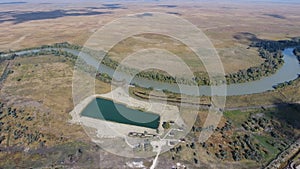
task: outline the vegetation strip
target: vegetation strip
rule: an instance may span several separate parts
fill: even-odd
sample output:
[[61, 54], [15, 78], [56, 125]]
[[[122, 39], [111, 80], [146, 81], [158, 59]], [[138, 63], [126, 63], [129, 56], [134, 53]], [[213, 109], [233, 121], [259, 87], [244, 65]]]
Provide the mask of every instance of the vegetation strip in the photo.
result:
[[299, 61], [300, 64], [300, 47], [296, 47], [293, 52], [294, 54], [295, 55], [296, 55]]
[[[29, 50], [61, 48], [73, 49], [79, 51], [83, 51], [97, 59], [102, 59], [101, 63], [115, 70], [120, 66], [120, 70], [124, 72], [138, 77], [161, 82], [170, 83], [175, 83], [191, 85], [207, 85], [223, 83], [225, 82], [211, 82], [206, 72], [194, 72], [195, 79], [188, 79], [181, 77], [173, 77], [162, 72], [158, 70], [144, 71], [141, 72], [133, 68], [127, 67], [119, 64], [117, 61], [113, 60], [106, 55], [104, 58], [99, 58], [99, 51], [97, 51], [78, 46], [78, 45], [69, 44], [67, 41], [62, 43], [57, 43], [53, 45], [44, 45], [40, 47], [34, 48], [29, 48], [21, 50], [16, 51], [0, 52], [1, 55], [8, 54], [4, 57], [2, 56], [0, 61], [9, 59], [13, 59], [17, 55], [13, 53]], [[258, 48], [259, 55], [266, 60], [260, 66], [256, 67], [251, 67], [245, 70], [241, 70], [237, 72], [225, 75], [227, 85], [228, 84], [232, 84], [248, 82], [258, 80], [263, 77], [268, 76], [275, 73], [284, 63], [283, 59], [282, 50], [288, 47], [295, 47], [300, 46], [300, 39], [295, 38], [291, 40], [277, 41], [272, 41], [258, 40], [252, 43], [250, 47]], [[68, 52], [59, 50], [51, 50], [51, 53], [55, 55], [63, 55], [70, 58], [75, 59], [79, 57]], [[104, 80], [102, 81], [110, 82], [112, 78], [105, 74], [97, 73], [97, 78]], [[45, 50], [33, 53], [26, 55], [41, 55], [46, 52]], [[299, 48], [295, 48], [294, 52], [300, 60], [299, 52]]]

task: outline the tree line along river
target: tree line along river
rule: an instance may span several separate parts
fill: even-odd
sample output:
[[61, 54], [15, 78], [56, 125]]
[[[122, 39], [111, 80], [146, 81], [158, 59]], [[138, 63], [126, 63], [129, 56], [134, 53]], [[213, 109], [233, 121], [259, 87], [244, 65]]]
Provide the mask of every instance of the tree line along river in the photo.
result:
[[[58, 52], [58, 55], [62, 53], [74, 59], [78, 56], [82, 59], [89, 65], [95, 68], [99, 71], [101, 75], [105, 75], [109, 78], [114, 77], [115, 80], [120, 81], [124, 81], [130, 84], [134, 84], [146, 88], [152, 88], [158, 90], [166, 90], [170, 92], [179, 93], [190, 95], [195, 95], [195, 86], [197, 91], [197, 95], [212, 96], [212, 88], [215, 90], [214, 95], [225, 95], [229, 96], [236, 95], [241, 95], [259, 93], [271, 90], [273, 90], [276, 85], [290, 81], [298, 78], [300, 71], [300, 65], [297, 56], [293, 53], [294, 48], [287, 48], [283, 49], [281, 58], [284, 62], [276, 72], [266, 77], [263, 77], [258, 80], [241, 83], [234, 83], [226, 85], [226, 92], [217, 90], [224, 90], [224, 88], [221, 88], [217, 85], [200, 85], [178, 84], [152, 80], [138, 76], [132, 79], [131, 75], [128, 74], [128, 72], [117, 72], [112, 68], [116, 66], [107, 66], [107, 64], [100, 63], [90, 53], [80, 49], [80, 47], [74, 47], [70, 48], [66, 48], [67, 45], [63, 43], [62, 47], [58, 45], [58, 47], [54, 46], [37, 48], [33, 49], [26, 49], [18, 51], [13, 52], [14, 57], [23, 56], [27, 56], [41, 54], [49, 52], [53, 53]], [[1, 60], [9, 59], [13, 55], [11, 53], [7, 54], [3, 53], [1, 55]], [[101, 77], [104, 79], [106, 77]]]

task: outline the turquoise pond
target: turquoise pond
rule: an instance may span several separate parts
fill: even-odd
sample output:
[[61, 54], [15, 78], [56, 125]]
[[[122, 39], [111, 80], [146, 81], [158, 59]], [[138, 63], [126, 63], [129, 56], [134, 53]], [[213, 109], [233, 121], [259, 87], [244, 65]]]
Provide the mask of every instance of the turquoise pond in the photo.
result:
[[81, 113], [82, 117], [83, 116], [115, 122], [132, 125], [149, 128], [153, 129], [157, 129], [159, 126], [160, 120], [160, 116], [156, 114], [133, 109], [129, 108], [122, 104], [116, 103], [110, 100], [105, 99], [101, 98], [97, 98], [93, 100], [87, 105], [87, 106]]

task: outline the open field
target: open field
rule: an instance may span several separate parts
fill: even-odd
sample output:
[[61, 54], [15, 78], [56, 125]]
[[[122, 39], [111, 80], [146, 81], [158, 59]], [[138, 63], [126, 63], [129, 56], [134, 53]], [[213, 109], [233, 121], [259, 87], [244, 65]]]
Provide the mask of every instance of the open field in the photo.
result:
[[[63, 57], [53, 56], [37, 56], [39, 57], [21, 58], [15, 59], [12, 69], [15, 72], [6, 79], [4, 86], [1, 90], [1, 100], [8, 101], [9, 106], [10, 104], [17, 107], [32, 107], [39, 108], [43, 111], [48, 112], [47, 115], [50, 119], [40, 121], [49, 123], [51, 129], [51, 133], [59, 133], [60, 131], [66, 124], [61, 122], [69, 118], [69, 112], [73, 109], [72, 92], [71, 88], [73, 73], [73, 64]], [[98, 87], [98, 92], [108, 92], [111, 88], [106, 84], [96, 80]], [[66, 134], [75, 134], [75, 132], [66, 131]]]
[[[9, 104], [15, 107], [33, 107], [40, 110], [40, 114], [44, 119], [39, 120], [43, 129], [57, 136], [65, 134], [77, 133], [75, 132], [65, 131], [67, 132], [61, 134], [61, 128], [64, 128], [66, 124], [62, 123], [68, 116], [67, 112], [72, 109], [72, 101], [70, 98], [71, 95], [70, 84], [72, 84], [72, 65], [61, 62], [65, 59], [61, 57], [45, 56], [40, 57], [33, 57], [29, 59], [27, 58], [21, 58], [14, 60], [14, 68], [13, 66], [14, 73], [9, 76], [6, 80], [4, 86], [1, 90], [1, 98]], [[46, 126], [50, 127], [49, 129], [45, 128]], [[66, 137], [73, 137], [71, 135]]]
[[[19, 129], [13, 126], [9, 143], [5, 139], [0, 146], [1, 151], [0, 155], [1, 167], [10, 168], [21, 166], [23, 167], [60, 166], [91, 168], [99, 167], [100, 164], [107, 165], [107, 158], [114, 158], [115, 162], [114, 165], [124, 165], [127, 161], [124, 159], [111, 154], [106, 154], [97, 146], [93, 144], [80, 125], [71, 125], [68, 121], [72, 119], [69, 113], [73, 108], [71, 89], [73, 72], [73, 64], [63, 57], [51, 56], [37, 56], [39, 57], [21, 58], [15, 59], [12, 67], [13, 73], [8, 76], [1, 91], [1, 101], [6, 102], [6, 104], [18, 110], [23, 110], [27, 114], [17, 113], [18, 118], [3, 118], [4, 126], [7, 124], [15, 125], [19, 123], [28, 127], [28, 131], [34, 133], [37, 131], [43, 135], [39, 140], [28, 145], [26, 139], [20, 143], [20, 139], [15, 140], [13, 136], [13, 131]], [[112, 89], [105, 83], [96, 80], [96, 92], [101, 93], [107, 93]], [[34, 117], [31, 121], [24, 120], [29, 117]], [[39, 141], [44, 142], [42, 147]], [[7, 153], [11, 154], [7, 159]], [[7, 138], [8, 135], [3, 135]]]
[[[16, 116], [12, 115], [7, 116], [6, 108], [1, 114], [1, 126], [2, 130], [11, 125], [10, 132], [2, 131], [0, 149], [1, 149], [0, 158], [1, 167], [6, 168], [28, 168], [32, 167], [36, 168], [45, 167], [65, 167], [70, 168], [74, 167], [87, 168], [97, 168], [100, 164], [106, 166], [112, 165], [111, 163], [107, 164], [107, 159], [114, 158], [114, 166], [118, 165], [122, 166], [129, 160], [114, 155], [105, 153], [99, 146], [93, 144], [80, 125], [70, 124], [71, 117], [68, 112], [73, 109], [72, 96], [72, 91], [73, 63], [67, 60], [63, 57], [53, 56], [42, 56], [26, 58], [16, 58], [11, 69], [15, 72], [8, 76], [1, 91], [1, 101], [5, 106], [9, 106], [17, 110]], [[96, 80], [97, 92], [102, 93], [106, 93], [110, 91], [110, 87], [105, 83]], [[25, 135], [19, 135], [16, 131], [20, 131], [20, 128], [28, 127]], [[33, 134], [34, 142], [30, 143], [27, 134]], [[22, 136], [16, 139], [15, 136]], [[145, 166], [150, 165], [145, 162]], [[38, 137], [35, 136], [37, 131]]]
[[[298, 4], [279, 4], [275, 3], [266, 5], [263, 2], [258, 8], [256, 4], [248, 3], [244, 4], [238, 3], [213, 3], [206, 2], [179, 4], [173, 1], [174, 7], [169, 7], [164, 4], [157, 2], [157, 4], [149, 3], [138, 4], [130, 3], [121, 3], [117, 7], [111, 8], [106, 7], [101, 4], [91, 1], [83, 3], [66, 3], [59, 6], [52, 4], [44, 4], [36, 3], [33, 9], [30, 4], [14, 5], [13, 9], [17, 12], [11, 13], [12, 6], [8, 5], [1, 5], [0, 36], [4, 38], [0, 41], [0, 49], [4, 50], [38, 46], [41, 44], [52, 44], [58, 42], [68, 41], [76, 44], [83, 45], [89, 37], [95, 31], [105, 24], [125, 14], [147, 11], [170, 13], [176, 14], [188, 20], [203, 30], [215, 46], [222, 60], [227, 73], [233, 72], [253, 66], [258, 65], [263, 61], [259, 58], [255, 49], [247, 49], [248, 45], [253, 37], [245, 36], [241, 36], [241, 32], [249, 33], [261, 39], [285, 39], [300, 35], [299, 27]], [[126, 53], [125, 47], [129, 46], [118, 47], [120, 51]], [[138, 39], [139, 42], [144, 41], [148, 41], [148, 39]], [[194, 69], [204, 69], [195, 66], [191, 64]], [[174, 45], [171, 44], [169, 48], [174, 49]], [[136, 49], [142, 46], [137, 46], [131, 46]], [[190, 59], [186, 59], [187, 63], [192, 62]], [[56, 11], [57, 15], [53, 15]]]

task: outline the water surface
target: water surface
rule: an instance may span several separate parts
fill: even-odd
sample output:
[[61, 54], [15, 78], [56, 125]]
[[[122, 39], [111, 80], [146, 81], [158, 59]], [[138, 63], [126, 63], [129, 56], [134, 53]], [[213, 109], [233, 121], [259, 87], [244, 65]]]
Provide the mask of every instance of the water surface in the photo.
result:
[[82, 112], [81, 115], [84, 116], [108, 121], [115, 122], [143, 127], [154, 129], [158, 129], [160, 121], [160, 116], [156, 114], [133, 109], [129, 108], [122, 104], [116, 103], [113, 102], [113, 101], [101, 98], [97, 98], [93, 100], [92, 100]]

